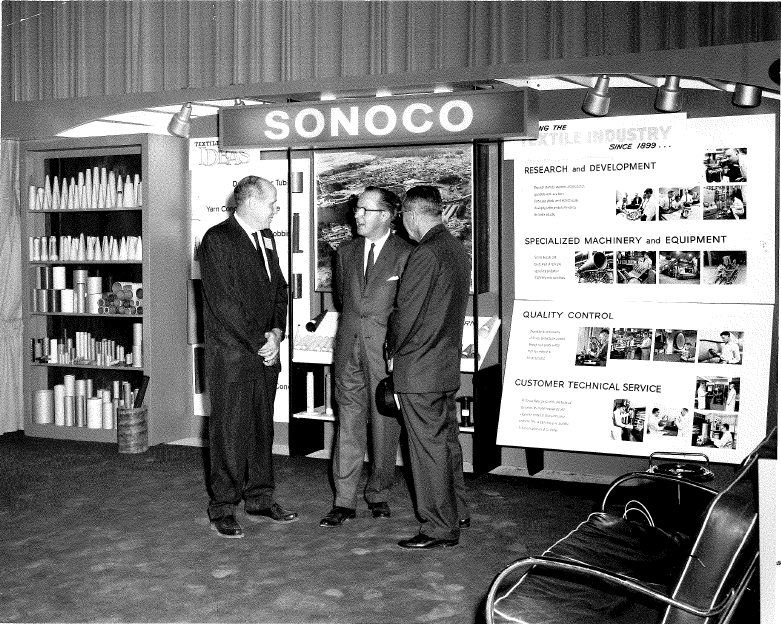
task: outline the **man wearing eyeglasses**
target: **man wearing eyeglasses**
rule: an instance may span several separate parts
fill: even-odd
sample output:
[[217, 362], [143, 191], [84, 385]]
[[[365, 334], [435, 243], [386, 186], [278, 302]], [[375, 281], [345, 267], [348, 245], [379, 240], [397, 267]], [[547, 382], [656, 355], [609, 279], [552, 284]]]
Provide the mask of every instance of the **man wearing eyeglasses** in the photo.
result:
[[287, 283], [280, 269], [274, 239], [269, 227], [276, 210], [277, 190], [270, 180], [248, 175], [237, 183], [233, 192], [236, 208], [229, 218], [209, 229], [204, 236], [199, 251], [204, 303], [206, 377], [212, 409], [209, 420], [211, 500], [208, 509], [211, 526], [222, 538], [241, 538], [244, 532], [235, 517], [236, 508], [243, 498], [245, 514], [282, 523], [298, 520], [298, 513], [283, 509], [274, 499], [275, 485], [272, 458], [274, 401], [280, 367], [279, 352], [285, 329], [288, 303]]
[[396, 418], [383, 416], [379, 413], [374, 399], [375, 389], [387, 372], [383, 349], [387, 331], [387, 321], [393, 307], [400, 278], [412, 247], [391, 231], [391, 225], [400, 206], [400, 200], [393, 192], [369, 185], [358, 198], [354, 211], [358, 237], [342, 244], [337, 248], [334, 285], [336, 295], [342, 306], [339, 325], [334, 344], [335, 396], [338, 407], [338, 420], [333, 457], [333, 477], [336, 491], [334, 506], [320, 522], [320, 527], [335, 528], [356, 517], [358, 489], [367, 447], [367, 422], [371, 433], [370, 472], [364, 495], [374, 518], [388, 518], [391, 514], [388, 499], [395, 477], [396, 458], [401, 426]]
[[400, 284], [395, 307], [389, 321], [388, 340], [388, 358], [393, 362], [393, 378], [407, 432], [417, 511], [423, 521], [417, 535], [399, 542], [401, 548], [418, 549], [458, 545], [461, 527], [469, 526], [467, 509], [460, 510], [463, 486], [463, 464], [456, 413], [455, 395], [460, 386], [460, 357], [463, 327], [470, 287], [471, 263], [463, 245], [449, 233], [442, 221], [442, 201], [438, 188], [431, 186], [417, 186], [408, 190], [404, 199], [403, 220], [407, 232], [418, 244], [411, 253]]

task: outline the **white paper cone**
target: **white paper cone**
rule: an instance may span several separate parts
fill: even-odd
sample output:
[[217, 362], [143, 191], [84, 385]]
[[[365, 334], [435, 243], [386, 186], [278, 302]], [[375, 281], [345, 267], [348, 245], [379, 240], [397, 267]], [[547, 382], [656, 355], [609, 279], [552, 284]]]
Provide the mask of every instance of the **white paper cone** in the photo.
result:
[[122, 203], [123, 207], [130, 208], [135, 207], [135, 190], [130, 175], [127, 174], [123, 190], [123, 194]]
[[97, 207], [99, 209], [106, 209], [106, 184], [101, 182], [98, 190]]
[[94, 261], [94, 237], [88, 236], [86, 240], [86, 261]]
[[52, 190], [51, 209], [55, 210], [60, 208], [61, 198], [59, 184], [57, 176], [54, 176], [52, 184]]
[[30, 185], [28, 195], [28, 210], [37, 210], [37, 189], [34, 185]]
[[86, 261], [86, 246], [85, 237], [83, 233], [79, 235], [78, 243], [77, 260], [82, 261]]
[[143, 258], [142, 257], [142, 237], [139, 236], [137, 241], [136, 250], [136, 260], [140, 262]]
[[108, 175], [108, 180], [106, 196], [106, 208], [112, 208], [116, 207], [116, 197], [117, 193], [116, 176], [112, 170]]
[[68, 210], [68, 198], [69, 192], [67, 180], [65, 177], [62, 181], [62, 186], [60, 196], [60, 202], [58, 208], [62, 210]]
[[68, 192], [67, 209], [72, 210], [76, 208], [76, 193], [77, 189], [75, 177], [71, 177], [71, 180]]
[[49, 261], [56, 261], [59, 259], [58, 254], [57, 244], [57, 240], [56, 236], [49, 236]]
[[50, 177], [48, 174], [45, 176], [44, 197], [44, 208], [48, 210], [52, 208], [52, 190]]
[[92, 175], [92, 169], [87, 169], [85, 173], [84, 194], [84, 198], [83, 209], [91, 209], [95, 207], [92, 202], [93, 198]]
[[140, 190], [140, 175], [135, 173], [133, 183], [133, 194], [135, 201], [135, 205], [140, 207], [142, 205], [141, 201]]
[[119, 261], [128, 261], [127, 237], [122, 237], [120, 241], [119, 250]]

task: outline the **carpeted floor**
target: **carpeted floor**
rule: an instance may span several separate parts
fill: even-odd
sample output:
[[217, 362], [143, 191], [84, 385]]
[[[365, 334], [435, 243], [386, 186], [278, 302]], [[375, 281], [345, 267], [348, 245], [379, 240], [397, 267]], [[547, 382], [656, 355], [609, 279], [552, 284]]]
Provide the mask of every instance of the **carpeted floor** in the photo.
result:
[[237, 514], [246, 531], [244, 539], [222, 540], [209, 528], [201, 449], [159, 445], [140, 455], [118, 455], [116, 445], [44, 440], [11, 433], [0, 437], [0, 552], [0, 622], [117, 622], [406, 623], [480, 623], [481, 602], [492, 577], [506, 564], [527, 554], [538, 554], [582, 520], [599, 501], [606, 487], [486, 475], [467, 478], [473, 527], [463, 531], [459, 547], [422, 552], [401, 550], [395, 542], [418, 531], [406, 481], [400, 469], [390, 504], [394, 513], [390, 520], [374, 520], [363, 506], [357, 519], [337, 529], [322, 529], [317, 524], [332, 503], [327, 460], [276, 456], [278, 502], [300, 513], [301, 521], [283, 526]]

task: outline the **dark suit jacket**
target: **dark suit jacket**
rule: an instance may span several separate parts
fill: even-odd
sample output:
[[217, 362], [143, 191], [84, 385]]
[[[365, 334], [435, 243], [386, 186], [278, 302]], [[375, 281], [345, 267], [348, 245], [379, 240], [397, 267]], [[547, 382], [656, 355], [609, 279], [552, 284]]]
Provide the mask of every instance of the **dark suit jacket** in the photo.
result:
[[362, 335], [367, 348], [382, 356], [387, 330], [388, 318], [393, 308], [401, 276], [413, 246], [391, 233], [376, 260], [369, 284], [363, 290], [364, 274], [363, 254], [365, 241], [363, 237], [341, 244], [337, 251], [334, 284], [337, 298], [341, 303], [342, 309], [334, 347], [334, 362], [337, 376], [341, 367], [348, 361], [356, 340]]
[[[278, 327], [284, 334], [288, 302], [287, 283], [280, 269], [273, 236], [269, 230], [264, 231], [261, 243], [269, 241], [266, 249], [271, 278], [267, 277], [262, 256], [232, 214], [227, 220], [210, 228], [203, 237], [199, 253], [204, 304], [204, 323], [207, 384], [258, 379], [264, 374], [263, 360], [256, 352], [266, 341], [265, 332]], [[280, 367], [278, 362], [272, 369], [279, 373]]]
[[389, 322], [388, 355], [394, 359], [393, 381], [396, 391], [404, 393], [447, 392], [460, 387], [460, 357], [464, 319], [469, 293], [471, 269], [469, 258], [462, 244], [447, 231], [444, 225], [438, 225], [429, 230], [410, 255], [399, 289], [396, 306]]

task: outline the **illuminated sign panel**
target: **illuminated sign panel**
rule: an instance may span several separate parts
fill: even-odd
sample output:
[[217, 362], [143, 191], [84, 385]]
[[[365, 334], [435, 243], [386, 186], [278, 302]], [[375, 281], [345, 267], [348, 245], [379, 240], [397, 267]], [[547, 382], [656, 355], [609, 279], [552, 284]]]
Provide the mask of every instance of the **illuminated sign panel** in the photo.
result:
[[451, 93], [357, 100], [298, 103], [221, 108], [219, 112], [219, 145], [222, 150], [253, 148], [297, 148], [416, 143], [429, 143], [501, 138], [537, 138], [538, 124], [535, 92], [524, 89], [510, 91]]

